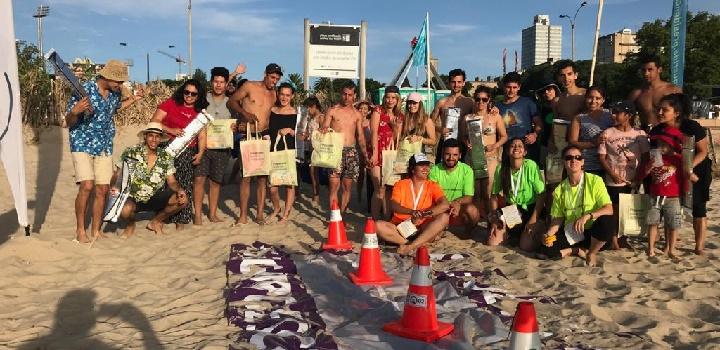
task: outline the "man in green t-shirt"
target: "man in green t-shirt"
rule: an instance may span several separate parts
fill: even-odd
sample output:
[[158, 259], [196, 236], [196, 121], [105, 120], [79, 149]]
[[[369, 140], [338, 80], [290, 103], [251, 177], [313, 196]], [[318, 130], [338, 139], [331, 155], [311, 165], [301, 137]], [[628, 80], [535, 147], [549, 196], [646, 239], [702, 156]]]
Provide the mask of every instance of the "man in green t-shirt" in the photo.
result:
[[473, 203], [474, 187], [474, 177], [472, 168], [468, 165], [460, 161], [460, 145], [457, 139], [446, 139], [443, 145], [442, 158], [442, 162], [433, 166], [430, 171], [429, 179], [438, 183], [443, 190], [445, 196], [450, 203], [450, 226], [465, 226], [465, 235], [470, 235], [473, 228], [475, 228], [480, 218], [480, 213], [478, 207]]

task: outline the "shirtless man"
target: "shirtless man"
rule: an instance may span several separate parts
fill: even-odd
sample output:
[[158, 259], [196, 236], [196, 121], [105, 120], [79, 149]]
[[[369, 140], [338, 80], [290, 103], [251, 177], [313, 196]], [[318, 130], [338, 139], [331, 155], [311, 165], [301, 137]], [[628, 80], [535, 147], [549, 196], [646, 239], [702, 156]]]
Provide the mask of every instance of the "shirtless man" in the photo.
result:
[[354, 83], [349, 82], [342, 88], [341, 99], [340, 103], [330, 108], [327, 112], [322, 124], [322, 132], [327, 132], [329, 128], [344, 135], [344, 144], [341, 163], [339, 168], [331, 171], [329, 177], [329, 197], [330, 203], [337, 200], [341, 179], [343, 191], [340, 206], [342, 213], [346, 210], [351, 196], [353, 181], [357, 181], [359, 174], [359, 161], [358, 150], [355, 144], [359, 144], [359, 149], [362, 153], [363, 160], [367, 163], [368, 159], [366, 151], [366, 143], [362, 125], [364, 118], [354, 106], [356, 90]]
[[576, 83], [578, 76], [577, 69], [573, 61], [569, 60], [563, 60], [556, 63], [556, 78], [558, 82], [562, 87], [562, 91], [558, 97], [557, 102], [553, 104], [557, 118], [565, 120], [569, 122], [576, 116], [581, 113], [585, 106], [585, 97], [586, 89], [577, 86]]
[[[228, 100], [227, 107], [238, 114], [238, 123], [245, 122], [250, 123], [251, 132], [261, 134], [264, 139], [270, 139], [268, 130], [269, 124], [270, 109], [276, 103], [276, 91], [275, 87], [283, 74], [281, 67], [274, 63], [266, 65], [263, 81], [247, 81]], [[249, 222], [247, 216], [250, 193], [251, 177], [243, 177], [240, 184], [240, 215], [235, 224], [245, 225]], [[256, 220], [261, 225], [265, 223], [264, 210], [267, 186], [267, 176], [257, 176], [256, 191], [258, 208]]]
[[633, 90], [629, 95], [628, 100], [634, 102], [639, 113], [642, 128], [646, 131], [658, 123], [657, 114], [660, 99], [665, 96], [672, 93], [681, 93], [682, 89], [674, 84], [661, 80], [662, 69], [659, 58], [654, 56], [641, 57], [641, 71], [646, 83], [643, 87]]
[[[466, 81], [466, 74], [464, 70], [460, 69], [454, 69], [449, 72], [449, 82], [451, 91], [450, 95], [439, 100], [431, 114], [431, 118], [434, 122], [440, 119], [440, 128], [435, 128], [439, 133], [438, 138], [441, 142], [438, 142], [436, 159], [443, 159], [441, 154], [445, 137], [449, 130], [444, 126], [446, 125], [447, 109], [452, 108], [459, 108], [461, 117], [472, 113], [474, 104], [473, 99], [462, 94], [463, 89]], [[462, 150], [464, 154], [464, 149], [460, 149]]]

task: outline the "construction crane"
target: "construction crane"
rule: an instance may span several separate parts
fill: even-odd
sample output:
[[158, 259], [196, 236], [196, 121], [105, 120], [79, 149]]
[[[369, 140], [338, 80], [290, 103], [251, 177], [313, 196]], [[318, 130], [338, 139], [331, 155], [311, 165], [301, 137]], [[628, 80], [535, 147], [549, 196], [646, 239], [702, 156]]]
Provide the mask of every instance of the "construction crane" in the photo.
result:
[[182, 65], [187, 63], [186, 62], [180, 55], [175, 56], [171, 54], [161, 50], [156, 51], [161, 54], [171, 58], [175, 60], [176, 63], [178, 63], [178, 75], [182, 74]]

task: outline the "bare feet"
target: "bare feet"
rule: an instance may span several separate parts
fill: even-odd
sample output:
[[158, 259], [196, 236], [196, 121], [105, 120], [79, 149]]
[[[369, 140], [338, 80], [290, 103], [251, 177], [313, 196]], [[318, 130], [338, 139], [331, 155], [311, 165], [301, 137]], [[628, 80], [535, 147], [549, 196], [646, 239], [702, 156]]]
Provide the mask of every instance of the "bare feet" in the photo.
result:
[[289, 214], [287, 215], [282, 217], [278, 222], [278, 224], [284, 224], [288, 223], [289, 219]]
[[120, 236], [124, 239], [127, 239], [133, 235], [135, 230], [135, 225], [134, 223], [132, 224], [128, 224], [123, 232], [124, 233]]
[[670, 251], [668, 252], [667, 253], [668, 257], [672, 259], [673, 260], [679, 260], [679, 257], [674, 253], [676, 252]]
[[225, 221], [221, 219], [216, 216], [211, 216], [210, 218], [209, 216], [209, 221], [215, 223], [219, 222], [223, 222]]
[[694, 252], [696, 255], [703, 256], [704, 254], [704, 250], [699, 248], [695, 248]]
[[648, 248], [648, 250], [646, 252], [647, 256], [650, 257], [654, 257], [655, 255], [655, 253], [654, 248]]
[[589, 253], [586, 256], [586, 262], [589, 267], [595, 267], [597, 264], [597, 254], [593, 254]]
[[235, 224], [234, 222], [233, 226], [243, 225], [247, 225], [249, 222], [249, 221], [247, 217], [243, 218], [240, 218], [236, 219]]
[[84, 231], [78, 231], [76, 234], [76, 241], [80, 243], [89, 243], [90, 241]]
[[320, 201], [319, 194], [314, 194], [312, 197], [313, 204], [314, 203], [318, 205], [320, 204]]
[[176, 223], [176, 229], [177, 231], [181, 231], [185, 229], [184, 224]]
[[578, 257], [588, 259], [588, 255], [587, 251], [583, 248], [578, 248], [577, 255]]
[[93, 240], [102, 238], [103, 239], [107, 238], [108, 237], [101, 232], [102, 231], [98, 231], [93, 233]]
[[669, 245], [668, 247], [667, 243], [663, 249], [663, 253], [665, 254], [668, 254], [669, 250]]
[[398, 247], [397, 252], [399, 255], [404, 256], [408, 255], [415, 249], [409, 245], [403, 244]]
[[195, 215], [193, 219], [193, 225], [199, 226], [203, 224], [202, 219], [202, 215], [199, 216]]
[[150, 221], [146, 227], [149, 230], [161, 235], [164, 234], [163, 229], [163, 224], [159, 222], [154, 221]]

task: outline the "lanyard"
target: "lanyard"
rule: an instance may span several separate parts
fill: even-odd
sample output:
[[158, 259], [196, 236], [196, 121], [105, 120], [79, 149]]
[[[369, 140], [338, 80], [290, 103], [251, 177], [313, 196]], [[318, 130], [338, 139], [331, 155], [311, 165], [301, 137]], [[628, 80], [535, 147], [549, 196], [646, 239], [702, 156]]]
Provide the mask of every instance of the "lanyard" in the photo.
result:
[[417, 210], [418, 205], [424, 189], [425, 182], [421, 185], [418, 193], [416, 194], [414, 186], [414, 184], [411, 180], [411, 188], [413, 199], [413, 210]]
[[[584, 190], [584, 171], [579, 182], [577, 191], [573, 197], [572, 202], [568, 205], [567, 199], [565, 199], [566, 210], [571, 209], [575, 213], [577, 203], [579, 198], [581, 206], [583, 202]], [[566, 193], [571, 193], [571, 188], [569, 182], [569, 178], [566, 184]], [[584, 209], [580, 207], [581, 211]]]
[[511, 189], [513, 193], [513, 195], [512, 199], [516, 201], [517, 200], [517, 196], [521, 182], [523, 171], [523, 165], [522, 164], [519, 170], [519, 174], [517, 178], [517, 182], [516, 182], [511, 175]]

